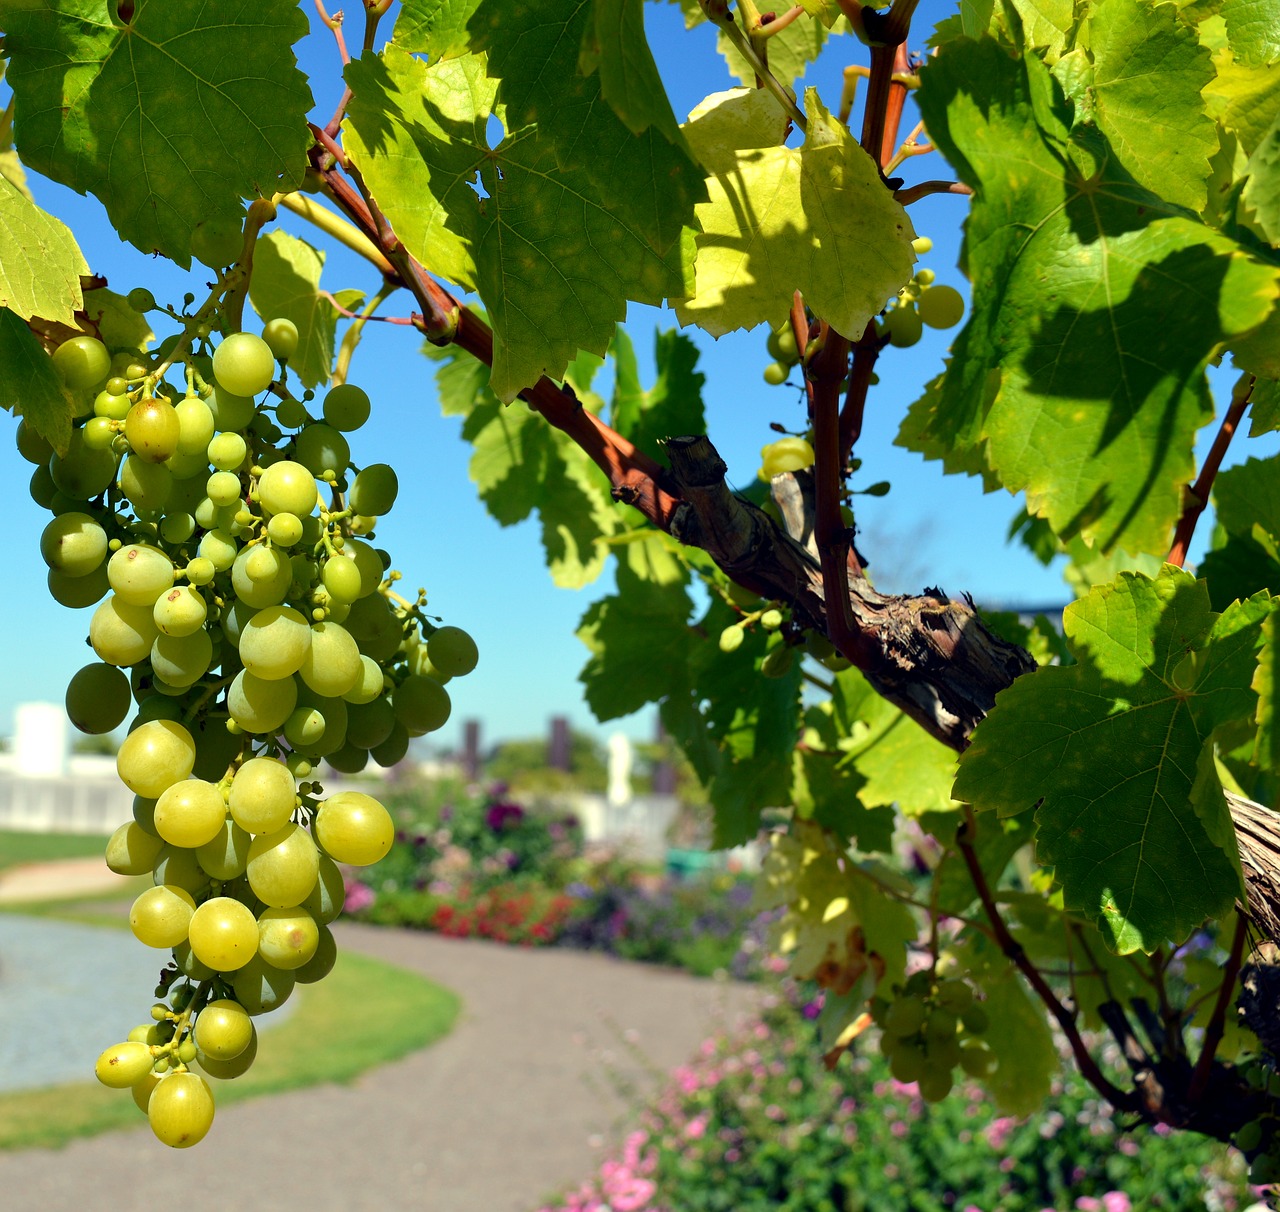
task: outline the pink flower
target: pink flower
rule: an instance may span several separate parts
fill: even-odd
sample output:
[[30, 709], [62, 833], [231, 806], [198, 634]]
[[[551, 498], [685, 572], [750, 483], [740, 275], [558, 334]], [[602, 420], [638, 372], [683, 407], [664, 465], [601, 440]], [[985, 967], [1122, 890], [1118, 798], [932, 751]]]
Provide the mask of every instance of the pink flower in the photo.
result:
[[691, 1120], [686, 1126], [684, 1132], [686, 1138], [695, 1140], [702, 1138], [705, 1134], [707, 1126], [707, 1119], [705, 1115], [701, 1115]]
[[910, 1129], [906, 1121], [899, 1120], [893, 1123], [890, 1129], [892, 1134], [896, 1137], [901, 1138], [906, 1136]]
[[985, 1136], [990, 1147], [997, 1151], [1002, 1150], [1018, 1121], [1013, 1117], [1006, 1116], [995, 1119], [986, 1129]]
[[1103, 1195], [1102, 1200], [1103, 1212], [1131, 1212], [1132, 1207], [1131, 1202], [1125, 1193], [1117, 1191], [1110, 1191]]
[[1075, 1201], [1075, 1208], [1080, 1212], [1102, 1212], [1102, 1205], [1099, 1200], [1092, 1197], [1082, 1196]]

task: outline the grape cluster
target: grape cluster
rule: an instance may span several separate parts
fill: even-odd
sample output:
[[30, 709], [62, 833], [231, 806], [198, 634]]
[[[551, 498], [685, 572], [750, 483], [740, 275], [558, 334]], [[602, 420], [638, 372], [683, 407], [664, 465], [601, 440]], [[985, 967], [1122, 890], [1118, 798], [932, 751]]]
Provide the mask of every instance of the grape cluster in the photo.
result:
[[895, 1078], [902, 1083], [917, 1082], [921, 1097], [928, 1102], [939, 1102], [949, 1094], [954, 1083], [953, 1072], [958, 1065], [969, 1077], [989, 1077], [998, 1064], [994, 1053], [977, 1038], [987, 1030], [988, 1014], [975, 999], [973, 989], [963, 980], [952, 978], [937, 980], [931, 971], [913, 973], [903, 987], [895, 987], [893, 1000], [878, 998], [872, 1002], [872, 1018], [881, 1028], [881, 1049]]
[[[388, 852], [395, 834], [390, 814], [374, 797], [353, 790], [326, 795], [314, 771], [322, 758], [342, 773], [400, 761], [413, 738], [443, 726], [451, 711], [446, 682], [475, 668], [478, 652], [469, 634], [427, 618], [423, 590], [411, 601], [397, 595], [387, 555], [372, 545], [377, 520], [395, 505], [395, 471], [380, 463], [354, 469], [347, 437], [370, 416], [370, 399], [360, 387], [339, 383], [318, 402], [288, 391], [288, 364], [299, 335], [288, 319], [268, 320], [262, 336], [230, 331], [222, 290], [194, 315], [167, 312], [182, 328], [151, 355], [80, 334], [58, 345], [51, 358], [80, 411], [65, 453], [56, 453], [26, 420], [18, 427], [18, 450], [35, 465], [31, 495], [54, 515], [39, 540], [52, 596], [65, 606], [94, 609], [88, 631], [97, 660], [74, 675], [67, 689], [67, 713], [81, 731], [105, 734], [137, 709], [117, 756], [118, 777], [135, 793], [133, 815], [106, 843], [107, 866], [119, 874], [153, 877], [131, 908], [130, 926], [141, 943], [170, 953], [150, 1022], [101, 1054], [95, 1072], [105, 1085], [130, 1089], [161, 1142], [180, 1148], [199, 1142], [211, 1126], [215, 1105], [207, 1078], [231, 1079], [247, 1071], [256, 1053], [255, 1018], [282, 1005], [296, 984], [320, 980], [336, 962], [331, 924], [344, 904], [341, 864], [371, 865]], [[208, 255], [225, 263], [240, 246], [228, 237]], [[138, 312], [156, 308], [149, 290], [128, 296]]]
[[[1280, 1120], [1274, 1115], [1268, 1114], [1243, 1125], [1234, 1135], [1233, 1142], [1250, 1160], [1250, 1182], [1257, 1186], [1280, 1186]], [[1266, 1058], [1254, 1056], [1241, 1063], [1240, 1068], [1249, 1086], [1273, 1097], [1280, 1095], [1280, 1074]]]
[[[955, 288], [945, 285], [935, 285], [935, 273], [923, 267], [899, 293], [876, 326], [879, 334], [895, 347], [905, 348], [915, 345], [922, 337], [924, 325], [938, 329], [948, 329], [960, 324], [966, 310], [963, 298]], [[916, 251], [922, 254], [930, 251], [933, 242], [926, 237], [912, 241]]]

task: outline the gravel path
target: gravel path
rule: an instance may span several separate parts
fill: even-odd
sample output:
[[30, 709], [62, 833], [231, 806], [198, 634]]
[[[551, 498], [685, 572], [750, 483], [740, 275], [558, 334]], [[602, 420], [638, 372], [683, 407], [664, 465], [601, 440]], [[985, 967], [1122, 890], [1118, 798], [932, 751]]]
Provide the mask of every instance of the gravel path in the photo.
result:
[[543, 1195], [588, 1176], [599, 1158], [590, 1138], [608, 1133], [627, 1106], [607, 1080], [609, 1066], [641, 1081], [651, 1080], [624, 1042], [624, 1031], [647, 1060], [664, 1072], [686, 1060], [717, 1024], [749, 1007], [757, 993], [750, 987], [724, 986], [677, 973], [569, 951], [531, 951], [410, 932], [342, 924], [336, 931], [340, 945], [420, 972], [460, 993], [465, 1005], [454, 1032], [434, 1046], [366, 1074], [349, 1086], [326, 1085], [230, 1106], [219, 1112], [210, 1137], [189, 1151], [166, 1150], [145, 1127], [73, 1142], [63, 1150], [0, 1153], [0, 1205], [8, 1212], [149, 1212], [160, 1206], [194, 1212], [235, 1207], [260, 1212], [402, 1212], [531, 1212]]

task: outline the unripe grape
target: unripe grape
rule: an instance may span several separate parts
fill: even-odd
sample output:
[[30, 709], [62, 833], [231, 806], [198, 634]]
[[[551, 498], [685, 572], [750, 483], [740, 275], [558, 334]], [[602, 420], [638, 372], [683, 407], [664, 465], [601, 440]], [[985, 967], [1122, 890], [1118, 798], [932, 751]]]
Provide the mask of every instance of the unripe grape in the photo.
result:
[[136, 312], [144, 313], [154, 310], [157, 306], [155, 298], [151, 291], [143, 287], [138, 287], [129, 291], [126, 300], [129, 306]]
[[117, 772], [124, 783], [137, 794], [156, 798], [171, 785], [189, 777], [195, 761], [195, 745], [189, 732], [180, 724], [166, 720], [155, 720], [144, 724], [128, 735], [117, 754]]
[[330, 856], [321, 852], [317, 881], [301, 905], [321, 926], [330, 923], [340, 915], [345, 897], [345, 882], [341, 870]]
[[[117, 458], [111, 450], [93, 450], [85, 444], [83, 429], [72, 429], [68, 441], [67, 452], [62, 455], [55, 453], [51, 456], [48, 467], [49, 476], [56, 490], [77, 501], [85, 501], [105, 491], [115, 478]], [[33, 497], [36, 488], [35, 477], [33, 477]]]
[[212, 664], [213, 646], [208, 630], [200, 629], [187, 636], [157, 635], [151, 647], [150, 656], [153, 672], [157, 678], [172, 686], [182, 687], [191, 685], [206, 673]]
[[239, 258], [243, 247], [242, 216], [219, 215], [197, 222], [193, 230], [191, 240], [191, 252], [194, 257], [209, 268], [218, 269], [233, 263]]
[[300, 668], [310, 648], [313, 633], [307, 621], [300, 612], [289, 606], [273, 605], [257, 612], [242, 629], [238, 644], [239, 654], [246, 670], [263, 679], [274, 680], [289, 677]]
[[153, 1062], [149, 1047], [145, 1043], [131, 1041], [113, 1045], [100, 1055], [95, 1066], [95, 1074], [101, 1083], [111, 1088], [122, 1089], [130, 1088], [143, 1079], [150, 1070]]
[[345, 744], [333, 752], [327, 755], [328, 764], [336, 771], [346, 774], [358, 774], [367, 766], [369, 759], [369, 752], [354, 745]]
[[439, 627], [427, 640], [426, 645], [431, 664], [443, 674], [450, 677], [467, 675], [475, 669], [478, 662], [478, 649], [474, 640], [466, 631], [454, 626]]
[[897, 306], [888, 312], [884, 320], [884, 328], [888, 335], [893, 346], [903, 348], [912, 346], [919, 341], [922, 333], [922, 322], [920, 313], [910, 306]]
[[297, 969], [309, 961], [315, 953], [319, 940], [319, 925], [306, 910], [296, 907], [269, 907], [260, 914], [257, 922], [259, 955], [273, 967], [287, 971]]
[[315, 833], [320, 846], [337, 862], [357, 866], [371, 865], [385, 856], [394, 840], [394, 825], [385, 807], [373, 797], [357, 792], [340, 792], [331, 796], [321, 804], [315, 818]]
[[206, 901], [196, 909], [188, 927], [188, 941], [195, 957], [212, 969], [221, 973], [234, 972], [244, 967], [258, 951], [258, 925], [252, 911], [239, 901], [227, 896], [219, 896]]
[[155, 1135], [163, 1143], [175, 1148], [188, 1148], [203, 1139], [211, 1127], [214, 1116], [214, 1100], [207, 1082], [198, 1075], [188, 1071], [168, 1074], [155, 1086], [148, 1101], [148, 1120]]
[[934, 1068], [923, 1073], [918, 1080], [920, 1097], [927, 1103], [937, 1103], [942, 1101], [950, 1092], [953, 1086], [953, 1076], [950, 1069]]
[[274, 379], [275, 359], [268, 345], [260, 337], [241, 331], [227, 336], [218, 347], [213, 356], [213, 371], [218, 383], [231, 393], [244, 397], [253, 397], [266, 389]]
[[[245, 439], [238, 432], [224, 432], [212, 437], [205, 447], [209, 464], [219, 471], [226, 472], [234, 472], [241, 468], [247, 458], [248, 448]], [[239, 481], [237, 480], [236, 500], [239, 498]]]
[[129, 666], [145, 659], [158, 634], [151, 606], [126, 602], [113, 594], [99, 605], [90, 621], [89, 636], [92, 647], [102, 661], [118, 666]]
[[53, 365], [66, 385], [73, 390], [83, 390], [97, 386], [108, 377], [111, 367], [111, 356], [100, 340], [86, 335], [81, 335], [65, 341], [54, 350], [52, 357]]
[[243, 828], [253, 834], [275, 833], [287, 824], [296, 804], [296, 786], [292, 775], [283, 763], [271, 758], [256, 757], [245, 761], [233, 778], [229, 799], [231, 816]]
[[361, 596], [362, 581], [359, 569], [354, 560], [341, 556], [329, 558], [325, 563], [322, 572], [322, 581], [330, 596], [337, 602], [347, 604], [354, 602]]
[[370, 748], [370, 757], [379, 765], [385, 768], [394, 766], [406, 757], [411, 738], [408, 731], [398, 719], [389, 735], [384, 741]]
[[781, 627], [783, 620], [783, 616], [780, 610], [774, 609], [770, 609], [763, 612], [760, 618], [761, 626], [768, 631], [775, 631]]
[[323, 414], [325, 422], [337, 430], [348, 432], [358, 429], [367, 421], [371, 410], [371, 404], [367, 393], [357, 386], [348, 383], [335, 386], [326, 394], [323, 404]]
[[153, 881], [157, 886], [166, 885], [182, 889], [195, 897], [202, 897], [209, 887], [209, 875], [199, 865], [197, 851], [171, 845], [166, 843], [153, 869]]
[[329, 425], [316, 423], [308, 426], [301, 430], [294, 442], [294, 457], [316, 477], [321, 477], [326, 470], [341, 476], [350, 462], [350, 448], [346, 440], [338, 430]]
[[264, 326], [262, 337], [276, 358], [283, 361], [288, 359], [296, 352], [299, 341], [299, 332], [293, 321], [282, 317], [270, 319]]
[[397, 718], [403, 723], [411, 736], [419, 736], [442, 727], [451, 714], [451, 701], [447, 690], [432, 678], [414, 675], [406, 679], [394, 690], [393, 703]]
[[782, 327], [772, 332], [767, 340], [767, 348], [770, 356], [785, 367], [794, 364], [798, 359], [798, 352], [794, 332], [791, 326], [788, 322]]
[[309, 470], [300, 463], [292, 460], [280, 460], [264, 470], [258, 482], [258, 497], [264, 508], [271, 513], [283, 513], [303, 517], [313, 513], [317, 505], [317, 490], [315, 478]]
[[302, 523], [296, 515], [285, 513], [272, 515], [268, 523], [268, 533], [274, 545], [281, 547], [291, 547], [300, 541], [303, 532]]
[[135, 453], [148, 462], [159, 463], [173, 455], [178, 448], [181, 427], [177, 411], [166, 399], [154, 398], [140, 400], [131, 407], [125, 419], [125, 435]]
[[40, 542], [41, 554], [49, 568], [58, 570], [68, 576], [77, 577], [86, 575], [101, 565], [107, 553], [107, 534], [94, 518], [83, 512], [73, 511], [58, 516], [48, 523], [41, 535]]
[[963, 318], [965, 307], [963, 297], [955, 288], [945, 285], [938, 285], [923, 291], [917, 304], [920, 318], [923, 323], [938, 329], [947, 329], [959, 324]]
[[933, 270], [926, 268], [922, 268], [915, 273], [915, 282], [921, 287], [928, 287], [935, 281], [936, 275]]
[[196, 589], [185, 585], [175, 585], [156, 599], [153, 609], [153, 618], [159, 632], [165, 635], [179, 638], [189, 636], [203, 628], [207, 615], [207, 607], [203, 598]]
[[288, 557], [275, 549], [259, 545], [244, 548], [239, 552], [232, 566], [232, 584], [238, 598], [246, 604], [260, 609], [280, 604], [286, 596], [293, 579], [293, 569]]
[[150, 873], [163, 848], [161, 839], [150, 834], [134, 821], [130, 821], [116, 828], [108, 841], [105, 850], [105, 859], [107, 867], [116, 874], [131, 876], [145, 875]]
[[230, 1080], [241, 1076], [249, 1070], [256, 1056], [257, 1046], [256, 1028], [251, 1035], [249, 1043], [244, 1050], [230, 1060], [220, 1060], [201, 1051], [197, 1057], [197, 1062], [208, 1075], [220, 1080]]
[[745, 638], [745, 631], [740, 625], [735, 624], [725, 627], [721, 632], [718, 643], [720, 650], [726, 653], [732, 653], [740, 647]]
[[786, 472], [799, 470], [813, 465], [816, 457], [812, 445], [805, 439], [797, 437], [784, 437], [761, 448], [762, 470], [767, 478]]
[[913, 250], [918, 255], [924, 255], [931, 251], [933, 247], [933, 241], [928, 237], [916, 237], [911, 241]]
[[140, 517], [147, 511], [155, 513], [165, 509], [173, 493], [173, 475], [163, 463], [149, 462], [132, 453], [122, 463], [119, 481], [120, 489], [133, 506]]
[[887, 1033], [898, 1038], [913, 1035], [924, 1025], [926, 1017], [926, 1008], [922, 999], [914, 996], [901, 996], [891, 1004], [886, 1014], [884, 1027]]
[[371, 464], [359, 472], [352, 483], [348, 496], [349, 505], [357, 514], [375, 516], [385, 515], [393, 508], [398, 492], [398, 479], [393, 469], [388, 464]]
[[220, 832], [226, 817], [226, 806], [220, 789], [211, 782], [195, 778], [189, 778], [173, 784], [164, 790], [158, 798], [154, 814], [155, 829], [161, 838], [172, 845], [193, 850], [213, 840]]
[[56, 570], [49, 570], [46, 581], [51, 597], [61, 605], [73, 609], [82, 609], [99, 601], [108, 593], [110, 588], [105, 563], [83, 577], [69, 577]]
[[960, 1050], [959, 1064], [965, 1073], [972, 1077], [980, 1079], [988, 1077], [998, 1068], [998, 1060], [988, 1047], [982, 1044], [974, 1042], [963, 1045]]
[[351, 689], [342, 696], [347, 702], [357, 704], [370, 702], [383, 692], [386, 679], [379, 664], [371, 657], [361, 654], [361, 673]]
[[195, 520], [190, 513], [169, 511], [162, 519], [159, 528], [161, 537], [167, 545], [176, 547], [186, 543], [194, 534], [196, 527]]
[[47, 438], [37, 430], [28, 418], [23, 417], [19, 422], [15, 437], [19, 454], [28, 462], [38, 466], [46, 466], [53, 454], [53, 447]]
[[[95, 397], [93, 410], [95, 421], [124, 421], [133, 405], [127, 394], [114, 394], [104, 389]], [[109, 430], [113, 437], [117, 431], [112, 426]], [[86, 437], [88, 432], [92, 421], [86, 425]]]
[[364, 666], [355, 640], [340, 624], [328, 621], [312, 624], [310, 645], [303, 657], [298, 674], [307, 687], [319, 695], [330, 698], [343, 696], [353, 689], [364, 674]]
[[244, 430], [254, 418], [256, 411], [256, 404], [252, 396], [239, 395], [216, 382], [213, 393], [206, 402], [215, 419], [217, 429], [225, 432]]
[[117, 550], [108, 561], [107, 572], [111, 586], [120, 600], [132, 605], [152, 606], [160, 595], [173, 586], [174, 568], [168, 556], [157, 548], [140, 544], [131, 544]]
[[232, 536], [223, 530], [215, 528], [208, 531], [201, 539], [198, 547], [199, 555], [208, 560], [216, 571], [224, 571], [233, 565], [239, 547]]
[[159, 885], [146, 890], [135, 899], [130, 912], [130, 927], [135, 936], [145, 945], [156, 948], [170, 948], [186, 939], [189, 924], [196, 907], [192, 895], [184, 889], [173, 885]]
[[789, 372], [787, 367], [777, 361], [768, 365], [763, 372], [763, 377], [766, 384], [776, 386], [786, 382]]
[[336, 943], [331, 932], [325, 924], [319, 927], [319, 938], [316, 951], [310, 960], [292, 973], [298, 983], [307, 984], [316, 982], [327, 976], [334, 966], [337, 956]]
[[254, 1029], [251, 1018], [241, 1005], [230, 999], [217, 999], [208, 1003], [198, 1014], [194, 1031], [195, 1043], [202, 1054], [215, 1060], [231, 1060], [239, 1056], [248, 1048], [254, 1037]]
[[270, 680], [260, 678], [247, 670], [241, 670], [235, 677], [228, 691], [227, 706], [232, 719], [247, 732], [262, 734], [273, 733], [282, 726], [294, 709], [297, 699], [297, 686], [292, 677]]
[[253, 959], [235, 974], [232, 984], [236, 999], [250, 1015], [255, 1016], [270, 1012], [284, 1003], [292, 992], [296, 981], [296, 970], [282, 970], [268, 963], [258, 954]]
[[65, 699], [68, 716], [75, 727], [84, 733], [97, 735], [111, 732], [123, 722], [130, 708], [131, 698], [128, 678], [113, 664], [93, 663], [80, 668], [68, 684]]

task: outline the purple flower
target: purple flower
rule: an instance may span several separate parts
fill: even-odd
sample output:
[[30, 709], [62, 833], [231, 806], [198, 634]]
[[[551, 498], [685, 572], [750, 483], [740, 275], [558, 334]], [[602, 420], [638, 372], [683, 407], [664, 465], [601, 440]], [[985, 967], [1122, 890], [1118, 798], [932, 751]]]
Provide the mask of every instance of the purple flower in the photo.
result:
[[492, 832], [500, 833], [510, 826], [518, 825], [523, 819], [525, 815], [524, 810], [516, 804], [504, 801], [497, 801], [489, 806], [486, 812], [486, 824]]

